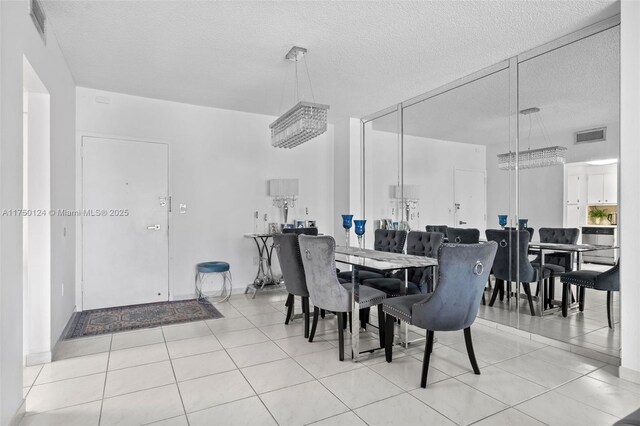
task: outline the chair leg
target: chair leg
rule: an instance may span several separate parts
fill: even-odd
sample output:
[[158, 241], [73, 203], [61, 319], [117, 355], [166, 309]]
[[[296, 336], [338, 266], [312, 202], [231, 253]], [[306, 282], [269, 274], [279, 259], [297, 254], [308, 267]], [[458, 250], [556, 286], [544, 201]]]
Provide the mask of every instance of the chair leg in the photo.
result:
[[[535, 309], [533, 303], [530, 286], [530, 283], [522, 283], [526, 295], [527, 295], [530, 311], [532, 316], [535, 316]], [[541, 280], [539, 283], [538, 281], [538, 285], [542, 284]]]
[[349, 330], [352, 334], [353, 331], [352, 322], [352, 312], [349, 312], [348, 315], [348, 320]]
[[585, 299], [586, 288], [584, 287], [578, 287], [578, 295], [579, 311], [582, 312], [584, 311]]
[[427, 330], [427, 335], [426, 344], [423, 361], [421, 379], [421, 387], [426, 388], [428, 372], [431, 353], [432, 353], [434, 336], [434, 332], [430, 330]]
[[385, 357], [387, 362], [392, 362], [392, 349], [394, 337], [394, 330], [396, 318], [389, 314], [386, 314], [385, 323]]
[[385, 315], [382, 308], [382, 304], [378, 304], [377, 306], [378, 314], [378, 330], [380, 345], [380, 347], [385, 347]]
[[314, 312], [312, 325], [309, 337], [309, 342], [312, 342], [315, 335], [316, 330], [318, 321], [319, 312], [319, 308], [316, 306], [314, 306]]
[[342, 323], [344, 328], [346, 328], [347, 322], [347, 313], [345, 312], [341, 313], [336, 313], [337, 316], [341, 316], [342, 318]]
[[325, 316], [325, 311], [326, 310], [322, 309], [321, 308], [320, 313], [321, 318], [323, 318], [324, 320]]
[[608, 324], [609, 328], [614, 329], [613, 308], [613, 292], [611, 291], [607, 291], [607, 310]]
[[293, 294], [289, 294], [286, 301], [285, 306], [287, 306], [288, 307], [285, 322], [285, 324], [289, 324], [289, 322], [292, 316], [294, 307], [294, 296]]
[[478, 366], [473, 347], [471, 332], [470, 327], [464, 328], [464, 335], [467, 352], [474, 372], [476, 375], [480, 375], [480, 370]]
[[302, 297], [302, 306], [304, 318], [304, 337], [307, 338], [309, 337], [310, 315], [309, 302], [309, 297]]
[[481, 301], [482, 305], [486, 305], [486, 300], [485, 293], [483, 290], [482, 297]]
[[[492, 294], [489, 304], [491, 308], [494, 304], [496, 299], [499, 293], [503, 295], [503, 284], [504, 284], [502, 280], [500, 280], [496, 279], [496, 280]], [[503, 300], [503, 296], [502, 296], [501, 295], [501, 300]]]
[[364, 308], [360, 310], [360, 327], [366, 330], [366, 327], [369, 322], [370, 314], [370, 308]]
[[555, 307], [554, 306], [553, 301], [555, 297], [555, 276], [552, 275], [549, 279], [549, 288], [547, 293], [548, 297], [548, 306], [551, 308]]
[[562, 307], [562, 315], [563, 317], [567, 317], [568, 311], [569, 298], [571, 293], [570, 284], [566, 283], [563, 283]]
[[342, 361], [344, 360], [344, 319], [343, 315], [338, 314], [338, 329], [339, 351], [339, 360]]

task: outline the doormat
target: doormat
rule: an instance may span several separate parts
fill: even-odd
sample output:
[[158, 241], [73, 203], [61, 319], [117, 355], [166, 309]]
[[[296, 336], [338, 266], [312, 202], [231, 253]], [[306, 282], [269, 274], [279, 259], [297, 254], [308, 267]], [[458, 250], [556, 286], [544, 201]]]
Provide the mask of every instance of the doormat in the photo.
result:
[[199, 303], [196, 299], [179, 301], [163, 302], [90, 310], [75, 313], [72, 317], [63, 338], [68, 339], [112, 333], [116, 332], [156, 327], [160, 326], [201, 320], [223, 318], [222, 314], [209, 302]]

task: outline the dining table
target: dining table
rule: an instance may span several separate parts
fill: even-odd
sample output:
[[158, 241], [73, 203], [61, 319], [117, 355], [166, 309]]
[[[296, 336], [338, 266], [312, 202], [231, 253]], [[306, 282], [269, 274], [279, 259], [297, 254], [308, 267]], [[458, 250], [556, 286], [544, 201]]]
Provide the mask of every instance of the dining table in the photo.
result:
[[[582, 266], [582, 257], [583, 253], [604, 250], [618, 249], [618, 246], [583, 244], [569, 244], [557, 243], [535, 242], [529, 242], [529, 248], [532, 252], [536, 252], [540, 254], [540, 263], [539, 268], [540, 272], [540, 276], [544, 276], [543, 272], [545, 263], [545, 255], [555, 252], [568, 253], [575, 254], [576, 266], [576, 270], [580, 270]], [[540, 288], [540, 297], [537, 299], [538, 307], [537, 311], [539, 316], [554, 314], [562, 309], [562, 302], [557, 300], [552, 300], [545, 304], [546, 296], [546, 290], [544, 284]], [[578, 296], [578, 300], [584, 300], [584, 288]], [[577, 304], [572, 304], [573, 308]], [[558, 305], [553, 307], [551, 305]]]
[[[382, 273], [389, 273], [393, 271], [404, 271], [404, 281], [401, 280], [401, 294], [406, 294], [408, 286], [408, 273], [410, 268], [433, 268], [434, 284], [436, 285], [438, 261], [434, 258], [397, 253], [384, 252], [380, 251], [349, 246], [336, 246], [335, 253], [335, 262], [352, 266], [352, 323], [356, 327], [360, 327], [359, 314], [360, 310], [359, 303], [359, 287], [358, 272], [364, 269]], [[352, 359], [357, 362], [361, 353], [365, 353], [384, 348], [375, 348], [360, 352], [359, 332], [352, 332]], [[400, 326], [400, 336], [401, 344], [405, 347], [412, 343], [409, 339], [409, 329], [407, 323], [402, 322]]]

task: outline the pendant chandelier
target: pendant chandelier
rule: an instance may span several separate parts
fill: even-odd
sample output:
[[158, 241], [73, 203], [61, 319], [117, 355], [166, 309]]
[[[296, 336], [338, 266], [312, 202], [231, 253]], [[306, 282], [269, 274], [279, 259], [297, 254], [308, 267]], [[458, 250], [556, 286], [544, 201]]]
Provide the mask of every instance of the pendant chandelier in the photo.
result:
[[[327, 131], [327, 115], [328, 105], [317, 104], [314, 97], [305, 56], [307, 52], [305, 48], [293, 46], [284, 58], [294, 62], [296, 75], [295, 80], [295, 88], [297, 104], [286, 112], [270, 125], [272, 146], [280, 148], [292, 148], [318, 136]], [[305, 66], [313, 100], [314, 102], [308, 102], [300, 101], [298, 94], [298, 62], [302, 59], [304, 59]]]
[[[545, 141], [549, 144], [549, 138], [540, 114], [540, 108], [534, 107], [520, 111], [521, 114], [529, 117], [529, 130], [527, 139], [529, 146], [527, 150], [520, 152], [517, 158], [517, 168], [522, 169], [548, 167], [566, 163], [566, 156], [567, 148], [560, 146], [551, 146], [535, 149], [530, 149], [530, 141], [532, 126], [532, 117], [535, 116], [543, 134]], [[510, 152], [498, 155], [498, 167], [502, 170], [516, 170], [516, 152]]]

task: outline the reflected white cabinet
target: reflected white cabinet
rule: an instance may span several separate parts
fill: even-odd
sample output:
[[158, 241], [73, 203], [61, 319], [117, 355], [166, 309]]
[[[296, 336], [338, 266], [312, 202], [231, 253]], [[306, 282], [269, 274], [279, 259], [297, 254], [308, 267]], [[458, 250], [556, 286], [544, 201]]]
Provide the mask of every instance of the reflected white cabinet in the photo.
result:
[[617, 174], [604, 174], [603, 185], [603, 193], [604, 203], [613, 204], [617, 203]]
[[581, 180], [584, 180], [584, 176], [576, 175], [568, 175], [567, 178], [567, 183], [566, 204], [570, 205], [573, 204], [579, 204], [581, 197]]
[[582, 205], [573, 204], [571, 205], [567, 205], [566, 210], [566, 220], [565, 227], [572, 228], [578, 228], [583, 225], [581, 218], [582, 218]]
[[588, 186], [587, 184], [588, 192], [588, 203], [591, 204], [603, 203], [604, 197], [603, 198], [604, 184], [604, 176], [605, 175], [601, 174], [588, 175]]
[[587, 184], [588, 192], [587, 198], [589, 204], [613, 204], [617, 203], [617, 176], [613, 173], [608, 173], [606, 174], [597, 174], [589, 175]]

